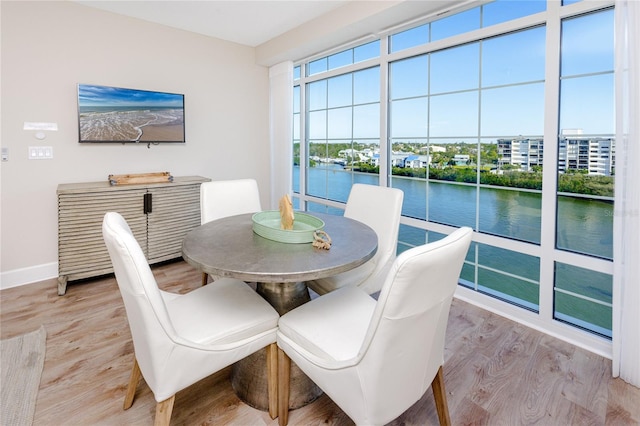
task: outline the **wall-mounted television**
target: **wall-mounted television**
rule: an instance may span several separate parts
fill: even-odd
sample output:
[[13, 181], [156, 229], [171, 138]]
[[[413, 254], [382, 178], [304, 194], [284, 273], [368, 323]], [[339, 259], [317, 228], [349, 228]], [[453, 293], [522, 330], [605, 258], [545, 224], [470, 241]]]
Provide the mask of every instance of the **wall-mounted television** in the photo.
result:
[[79, 143], [144, 143], [148, 144], [167, 143], [185, 143], [184, 106], [184, 95], [179, 94], [84, 84], [78, 84], [78, 107]]

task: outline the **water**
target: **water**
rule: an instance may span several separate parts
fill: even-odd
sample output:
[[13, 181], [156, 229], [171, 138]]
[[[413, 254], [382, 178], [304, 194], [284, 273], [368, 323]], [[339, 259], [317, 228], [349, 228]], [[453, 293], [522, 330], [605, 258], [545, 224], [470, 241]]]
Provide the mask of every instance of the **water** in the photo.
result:
[[[536, 244], [540, 244], [541, 214], [541, 192], [470, 185], [393, 176], [391, 185], [404, 191], [402, 215], [455, 226], [469, 226], [477, 231]], [[473, 244], [461, 276], [470, 287], [537, 312], [539, 301], [539, 258], [481, 244]], [[608, 259], [612, 259], [613, 202], [604, 200], [593, 200], [577, 197], [559, 196], [557, 212], [557, 248], [564, 249]], [[575, 272], [561, 276], [562, 282], [556, 282], [556, 286], [571, 288], [572, 294], [555, 295], [563, 300], [555, 306], [555, 317], [580, 327], [611, 337], [611, 308], [587, 301], [578, 296], [590, 297], [609, 304], [612, 289], [610, 277], [591, 279], [595, 274], [579, 274]], [[378, 185], [378, 175], [346, 171], [339, 165], [321, 164], [308, 170], [308, 194], [337, 201], [346, 202], [352, 183], [361, 183]], [[418, 244], [424, 242], [425, 232], [407, 232], [408, 227], [402, 226], [399, 243]], [[299, 179], [299, 167], [294, 167], [294, 183]], [[474, 250], [477, 250], [477, 264], [475, 259]], [[415, 241], [402, 241], [408, 237]]]
[[[477, 187], [473, 185], [399, 177], [393, 176], [392, 186], [405, 191], [402, 215], [454, 226], [469, 226], [481, 232], [536, 244], [540, 244], [541, 210], [541, 193], [495, 187]], [[561, 196], [558, 199], [557, 235], [557, 247], [612, 260], [613, 205], [610, 201]], [[352, 183], [378, 184], [378, 175], [346, 171], [340, 165], [322, 164], [308, 170], [308, 194], [337, 201], [346, 202]], [[294, 182], [299, 178], [299, 168], [294, 166]]]

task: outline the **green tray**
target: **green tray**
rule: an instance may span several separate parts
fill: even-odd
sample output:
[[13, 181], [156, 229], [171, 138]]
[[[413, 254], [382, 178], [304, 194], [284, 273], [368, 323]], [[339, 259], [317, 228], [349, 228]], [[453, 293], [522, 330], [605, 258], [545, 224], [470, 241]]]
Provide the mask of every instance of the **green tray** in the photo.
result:
[[279, 210], [268, 211], [258, 212], [252, 216], [253, 226], [253, 231], [257, 234], [264, 238], [284, 243], [310, 243], [314, 241], [314, 231], [324, 229], [324, 221], [308, 214], [300, 212], [294, 212], [295, 219], [293, 230], [287, 230], [281, 229], [281, 219]]

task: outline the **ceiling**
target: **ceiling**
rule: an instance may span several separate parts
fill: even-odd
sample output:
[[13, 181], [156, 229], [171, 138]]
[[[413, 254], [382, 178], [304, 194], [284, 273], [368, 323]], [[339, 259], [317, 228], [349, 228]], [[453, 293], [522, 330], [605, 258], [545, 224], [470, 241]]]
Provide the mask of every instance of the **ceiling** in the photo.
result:
[[258, 46], [311, 20], [347, 4], [351, 0], [199, 0], [153, 0], [141, 1], [76, 0], [77, 3], [107, 11], [140, 19], [253, 47]]

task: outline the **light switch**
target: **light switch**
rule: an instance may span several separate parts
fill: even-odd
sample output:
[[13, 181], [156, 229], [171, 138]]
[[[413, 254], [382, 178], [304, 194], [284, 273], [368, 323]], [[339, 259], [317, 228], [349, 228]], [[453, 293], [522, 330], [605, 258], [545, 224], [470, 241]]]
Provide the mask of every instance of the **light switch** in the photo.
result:
[[28, 159], [53, 159], [53, 148], [50, 146], [33, 146], [28, 148]]

